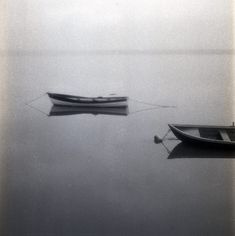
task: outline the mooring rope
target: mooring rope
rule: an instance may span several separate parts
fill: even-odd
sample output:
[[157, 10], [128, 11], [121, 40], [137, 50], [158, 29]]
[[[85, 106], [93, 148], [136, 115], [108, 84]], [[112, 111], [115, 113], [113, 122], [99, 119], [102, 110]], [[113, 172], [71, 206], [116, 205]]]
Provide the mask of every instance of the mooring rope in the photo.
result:
[[152, 108], [147, 108], [135, 111], [129, 113], [129, 115], [130, 115], [142, 112], [147, 111], [156, 110], [161, 108], [157, 107], [154, 107]]
[[26, 103], [24, 104], [29, 105], [34, 102], [38, 100], [47, 94], [45, 93], [41, 94], [40, 96], [33, 99]]
[[163, 135], [162, 141], [165, 140], [165, 139], [171, 130], [172, 129], [168, 129], [168, 130], [164, 136]]
[[29, 104], [24, 104], [26, 105], [33, 109], [34, 109], [47, 116], [48, 116], [48, 114], [41, 110]]
[[144, 101], [139, 100], [131, 98], [128, 99], [131, 100], [135, 102], [143, 104], [152, 106], [156, 107], [167, 108], [176, 108], [176, 106], [169, 105], [165, 105], [155, 104]]
[[25, 103], [25, 105], [30, 107], [30, 108], [34, 109], [43, 114], [47, 116], [48, 116], [48, 114], [36, 107], [31, 105], [32, 103], [38, 100], [47, 94], [45, 93], [44, 93], [39, 96], [33, 99], [28, 102]]
[[163, 147], [164, 147], [168, 154], [171, 154], [171, 152], [166, 145], [162, 142], [163, 143], [161, 143]]

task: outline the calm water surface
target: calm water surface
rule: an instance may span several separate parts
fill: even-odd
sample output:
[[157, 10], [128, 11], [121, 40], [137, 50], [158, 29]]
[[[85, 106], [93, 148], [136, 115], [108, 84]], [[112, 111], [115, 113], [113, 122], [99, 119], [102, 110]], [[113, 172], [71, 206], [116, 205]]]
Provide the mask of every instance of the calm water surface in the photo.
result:
[[[184, 158], [168, 158], [169, 154], [162, 145], [154, 143], [154, 135], [164, 136], [168, 129], [167, 123], [183, 123], [220, 125], [230, 125], [233, 120], [232, 97], [232, 55], [204, 53], [195, 54], [191, 53], [131, 54], [70, 54], [54, 54], [49, 52], [45, 54], [2, 55], [1, 60], [6, 61], [7, 69], [4, 74], [6, 82], [6, 97], [4, 101], [1, 125], [3, 132], [1, 140], [2, 149], [1, 170], [1, 228], [3, 236], [93, 235], [234, 235], [234, 164], [233, 153], [229, 158], [223, 153], [208, 152], [203, 154], [189, 150]], [[112, 94], [130, 96], [128, 116], [82, 114], [67, 116], [48, 117], [40, 111], [49, 113], [51, 105], [47, 97], [43, 96], [30, 104], [35, 108], [24, 105], [48, 91], [94, 96]], [[165, 145], [170, 151], [180, 142], [174, 140], [166, 140]], [[176, 106], [173, 108], [163, 108], [137, 102], [133, 100], [154, 104]], [[170, 132], [168, 138], [174, 137]]]

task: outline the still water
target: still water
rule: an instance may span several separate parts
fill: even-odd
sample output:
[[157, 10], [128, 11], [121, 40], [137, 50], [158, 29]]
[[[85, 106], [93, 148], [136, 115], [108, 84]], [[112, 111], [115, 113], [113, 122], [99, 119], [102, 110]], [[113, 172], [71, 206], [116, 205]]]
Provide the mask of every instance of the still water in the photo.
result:
[[[220, 125], [230, 125], [233, 120], [232, 97], [232, 55], [224, 53], [203, 52], [197, 53], [190, 52], [132, 53], [64, 53], [47, 51], [43, 53], [16, 53], [1, 55], [1, 60], [6, 62], [4, 77], [6, 82], [5, 90], [5, 98], [2, 105], [1, 138], [1, 229], [3, 236], [29, 236], [111, 235], [234, 235], [234, 170], [235, 160], [233, 154], [228, 156], [221, 152], [203, 153], [190, 149], [183, 157], [168, 153], [162, 144], [154, 144], [154, 135], [163, 136], [168, 130], [168, 123], [182, 123]], [[82, 113], [77, 115], [59, 116], [46, 116], [50, 111], [51, 105], [47, 96], [40, 96], [49, 91], [69, 93], [87, 96], [104, 96], [109, 94], [126, 95], [130, 97], [128, 115]], [[167, 140], [163, 143], [171, 152], [180, 142], [176, 140]], [[161, 105], [155, 107], [147, 103]], [[169, 139], [174, 136], [170, 132]]]

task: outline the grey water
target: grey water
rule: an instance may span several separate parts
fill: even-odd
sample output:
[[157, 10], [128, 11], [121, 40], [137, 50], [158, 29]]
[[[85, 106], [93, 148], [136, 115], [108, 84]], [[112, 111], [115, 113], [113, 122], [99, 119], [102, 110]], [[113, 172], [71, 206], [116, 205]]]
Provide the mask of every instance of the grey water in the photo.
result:
[[[117, 0], [87, 1], [79, 0], [1, 0], [0, 5], [0, 150], [0, 236], [9, 236], [186, 236], [197, 235], [218, 236], [222, 235], [231, 236], [235, 234], [235, 154], [231, 152], [201, 150], [183, 146], [170, 132], [163, 144], [154, 142], [154, 136], [163, 137], [168, 130], [168, 123], [178, 123], [220, 125], [231, 125], [234, 120], [234, 64], [233, 1], [215, 0], [180, 1], [164, 0]], [[52, 106], [45, 92], [55, 92], [86, 96], [107, 96], [111, 94], [130, 97], [127, 111], [84, 111], [74, 115], [49, 116]]]
[[[4, 235], [161, 235], [232, 235], [234, 223], [234, 159], [220, 153], [219, 158], [210, 158], [210, 153], [190, 159], [190, 151], [185, 158], [168, 158], [169, 155], [163, 145], [154, 143], [154, 135], [164, 136], [168, 129], [168, 123], [180, 123], [229, 125], [233, 122], [232, 97], [232, 79], [231, 69], [232, 55], [155, 55], [97, 55], [61, 56], [13, 55], [1, 57], [8, 60], [8, 73], [7, 100], [2, 108], [4, 112], [1, 125], [4, 132], [1, 142], [3, 146], [1, 162], [1, 228]], [[130, 96], [128, 116], [81, 114], [66, 116], [47, 116], [39, 111], [49, 112], [52, 105], [47, 96], [40, 96], [49, 90], [68, 92], [83, 95], [106, 95], [111, 93]], [[172, 139], [174, 134], [168, 134], [169, 139], [164, 143], [170, 151], [180, 142]], [[143, 101], [154, 104], [176, 106], [171, 108], [155, 107], [134, 101]], [[29, 101], [35, 109], [26, 105]]]

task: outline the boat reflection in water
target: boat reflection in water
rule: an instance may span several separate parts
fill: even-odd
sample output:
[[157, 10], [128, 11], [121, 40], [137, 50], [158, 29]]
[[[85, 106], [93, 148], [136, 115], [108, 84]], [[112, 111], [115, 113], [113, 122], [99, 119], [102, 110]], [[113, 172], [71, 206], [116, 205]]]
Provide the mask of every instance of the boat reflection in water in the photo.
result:
[[105, 115], [110, 115], [123, 116], [127, 116], [129, 113], [128, 107], [86, 107], [80, 107], [62, 106], [52, 106], [49, 116], [61, 116], [72, 115], [83, 114], [87, 114], [100, 115], [98, 114]]
[[184, 144], [185, 143], [179, 143], [179, 144], [175, 146], [175, 147], [170, 153], [168, 157], [168, 159], [187, 158], [224, 158], [222, 159], [229, 158], [235, 158], [235, 150], [233, 149], [216, 149], [212, 147], [202, 147]]

